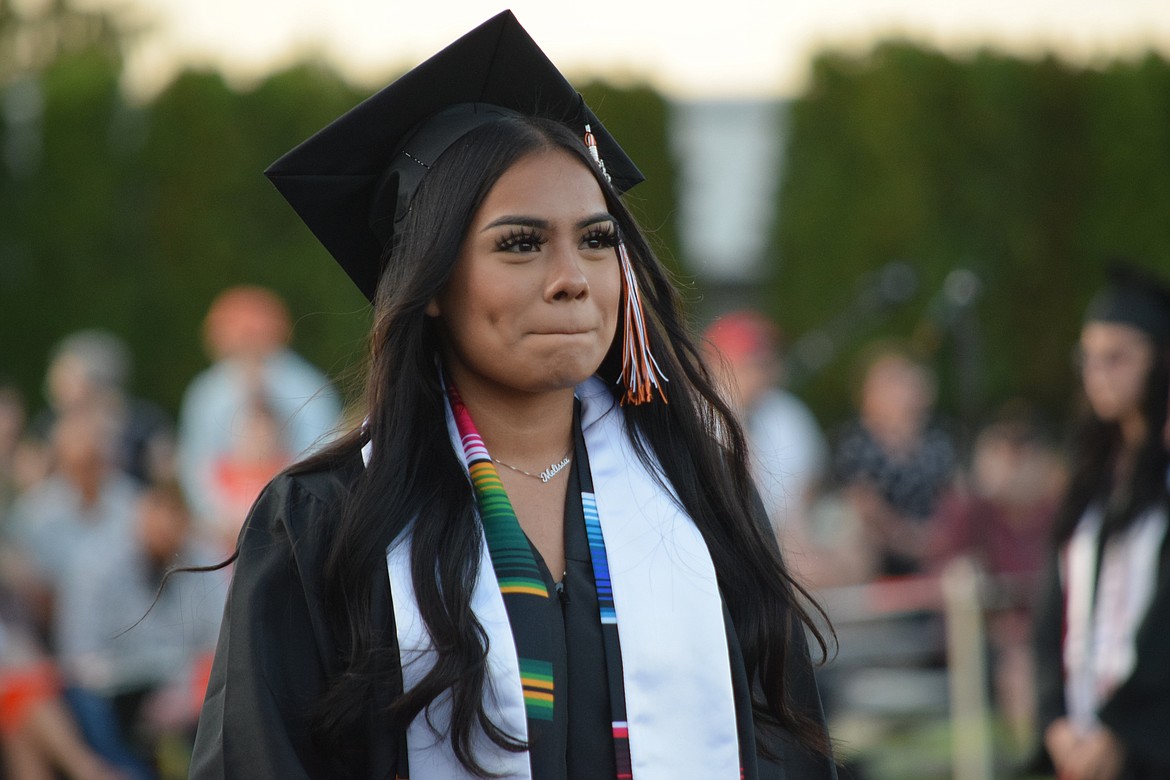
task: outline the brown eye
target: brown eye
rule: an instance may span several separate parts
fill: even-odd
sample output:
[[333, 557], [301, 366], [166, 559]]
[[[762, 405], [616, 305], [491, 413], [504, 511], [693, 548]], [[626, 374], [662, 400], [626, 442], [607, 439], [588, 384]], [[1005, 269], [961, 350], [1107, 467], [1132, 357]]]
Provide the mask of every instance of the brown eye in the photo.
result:
[[497, 250], [516, 253], [525, 253], [537, 251], [547, 240], [533, 230], [512, 230], [508, 235], [500, 239], [497, 243]]
[[597, 226], [588, 231], [582, 239], [582, 246], [588, 249], [594, 250], [598, 250], [615, 247], [618, 243], [616, 230], [612, 224], [603, 226]]

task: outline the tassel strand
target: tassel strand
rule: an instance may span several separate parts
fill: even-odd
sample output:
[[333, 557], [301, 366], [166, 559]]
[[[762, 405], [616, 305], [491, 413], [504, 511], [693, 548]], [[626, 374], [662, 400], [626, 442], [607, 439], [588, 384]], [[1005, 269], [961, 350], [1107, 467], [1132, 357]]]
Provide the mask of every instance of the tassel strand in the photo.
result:
[[652, 401], [655, 389], [664, 402], [668, 402], [662, 384], [667, 381], [651, 352], [647, 334], [647, 330], [638, 283], [625, 244], [618, 243], [619, 261], [623, 275], [624, 325], [622, 355], [622, 371], [618, 380], [626, 385], [626, 391], [621, 403], [636, 405]]

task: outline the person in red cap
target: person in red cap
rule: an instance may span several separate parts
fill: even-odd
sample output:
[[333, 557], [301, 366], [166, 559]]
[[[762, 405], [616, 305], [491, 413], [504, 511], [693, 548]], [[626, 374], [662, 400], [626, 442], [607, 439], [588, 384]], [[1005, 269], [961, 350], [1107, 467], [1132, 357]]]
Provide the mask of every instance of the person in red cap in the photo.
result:
[[748, 435], [756, 484], [774, 527], [779, 531], [785, 527], [803, 523], [805, 512], [819, 485], [828, 461], [828, 448], [816, 418], [801, 400], [783, 387], [784, 367], [780, 329], [769, 319], [756, 311], [738, 310], [721, 316], [710, 325], [704, 334], [710, 364], [722, 381]]
[[213, 301], [204, 322], [204, 343], [213, 364], [194, 378], [187, 388], [181, 405], [178, 450], [178, 474], [201, 531], [215, 539], [235, 538], [247, 509], [265, 482], [291, 461], [293, 455], [306, 453], [337, 427], [341, 413], [339, 398], [327, 377], [288, 347], [292, 326], [285, 302], [271, 290], [256, 286], [236, 286], [222, 291]]

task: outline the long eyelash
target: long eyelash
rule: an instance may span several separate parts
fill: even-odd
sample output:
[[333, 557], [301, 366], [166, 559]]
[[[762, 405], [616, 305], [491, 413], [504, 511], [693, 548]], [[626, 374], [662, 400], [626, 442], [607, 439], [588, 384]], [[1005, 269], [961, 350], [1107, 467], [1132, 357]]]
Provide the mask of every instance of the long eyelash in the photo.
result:
[[504, 250], [526, 243], [540, 246], [546, 243], [547, 239], [536, 231], [530, 228], [512, 228], [507, 235], [500, 238], [497, 242], [497, 249]]
[[611, 223], [595, 225], [587, 232], [583, 238], [584, 241], [599, 241], [604, 246], [608, 248], [616, 247], [620, 241], [616, 226]]

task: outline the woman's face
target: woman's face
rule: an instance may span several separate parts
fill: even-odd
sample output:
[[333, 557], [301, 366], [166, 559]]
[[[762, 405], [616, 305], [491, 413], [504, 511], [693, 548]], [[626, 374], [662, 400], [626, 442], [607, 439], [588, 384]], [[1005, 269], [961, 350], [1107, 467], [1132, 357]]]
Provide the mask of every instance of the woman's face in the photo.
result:
[[613, 342], [618, 315], [620, 279], [616, 250], [617, 227], [592, 172], [579, 160], [562, 150], [547, 150], [524, 156], [499, 178], [473, 217], [448, 284], [428, 306], [427, 314], [442, 319], [448, 368], [456, 385], [466, 394], [478, 387], [496, 392], [537, 393], [573, 387], [594, 373]]
[[889, 355], [878, 359], [868, 370], [863, 381], [861, 408], [862, 414], [868, 421], [881, 423], [882, 427], [891, 426], [903, 429], [919, 429], [929, 418], [935, 399], [934, 385], [931, 376], [926, 369], [899, 355]]
[[1155, 355], [1153, 345], [1148, 337], [1138, 329], [1118, 323], [1092, 322], [1084, 326], [1080, 343], [1082, 376], [1086, 395], [1094, 413], [1104, 421], [1115, 422], [1140, 411], [1148, 375], [1152, 367]]

